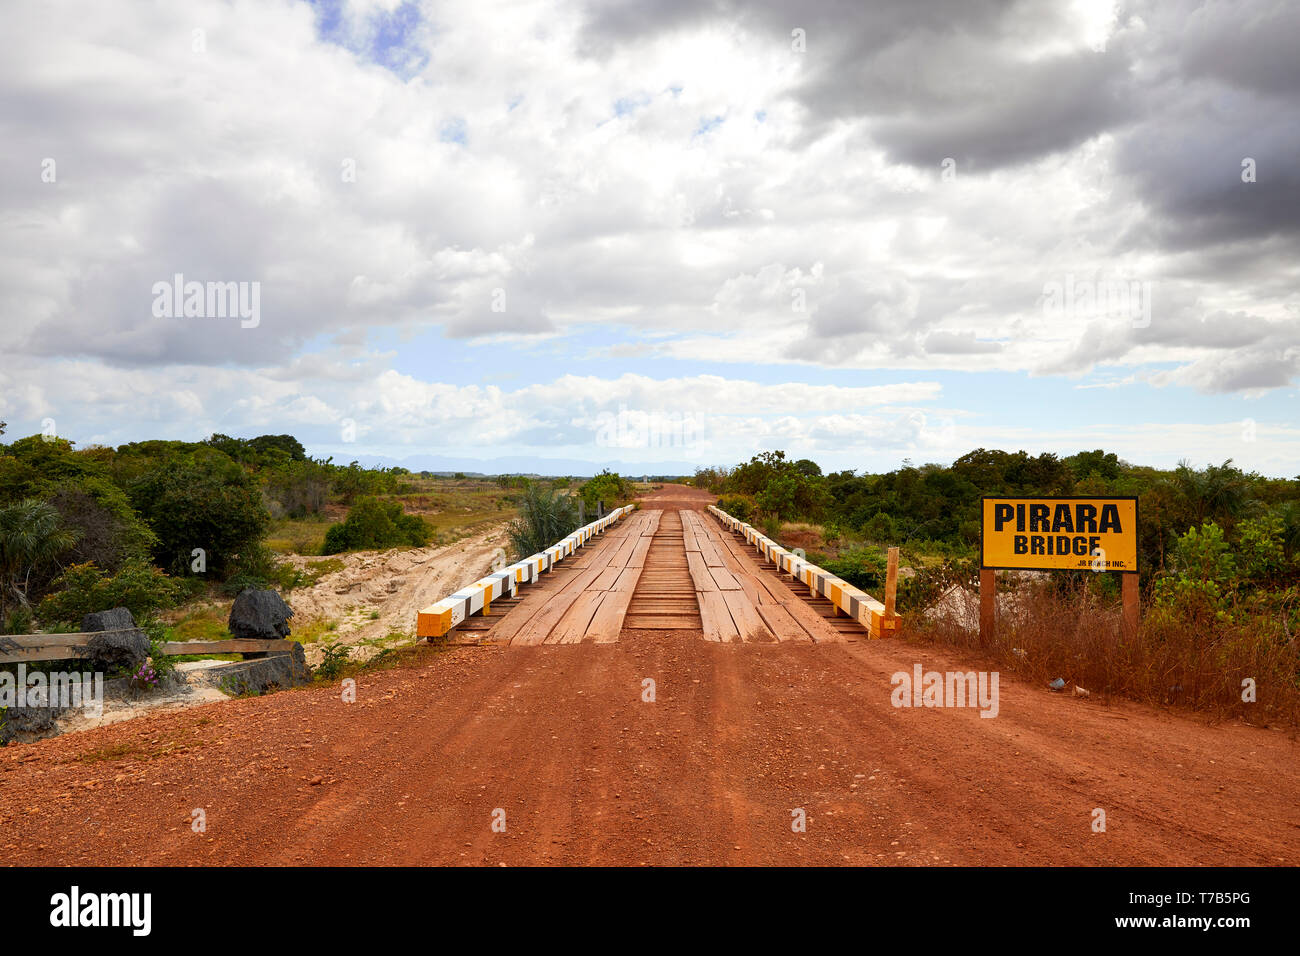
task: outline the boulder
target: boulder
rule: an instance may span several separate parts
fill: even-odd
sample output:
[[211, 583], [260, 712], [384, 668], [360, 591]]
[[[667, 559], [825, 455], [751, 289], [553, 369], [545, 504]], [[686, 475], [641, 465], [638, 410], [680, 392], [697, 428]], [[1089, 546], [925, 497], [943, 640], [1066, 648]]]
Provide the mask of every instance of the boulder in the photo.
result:
[[81, 621], [81, 632], [94, 634], [87, 642], [84, 657], [92, 663], [96, 670], [111, 671], [119, 669], [134, 671], [149, 658], [150, 641], [145, 632], [136, 627], [131, 613], [127, 608], [119, 607], [110, 610], [86, 614]]
[[56, 725], [57, 719], [64, 709], [60, 707], [25, 707], [13, 706], [0, 713], [0, 747], [16, 739], [29, 740], [51, 735]]
[[216, 687], [231, 695], [260, 694], [310, 683], [313, 671], [306, 662], [304, 648], [299, 644], [295, 644], [291, 652], [270, 654], [264, 657], [223, 664], [204, 670], [198, 680]]
[[136, 626], [130, 610], [124, 607], [117, 607], [109, 610], [89, 613], [83, 616], [81, 623], [81, 632], [87, 632], [104, 631], [122, 629], [132, 629]]
[[228, 621], [228, 629], [232, 636], [239, 639], [273, 640], [286, 638], [291, 632], [287, 621], [294, 613], [275, 590], [259, 590], [250, 588], [241, 592], [234, 602]]

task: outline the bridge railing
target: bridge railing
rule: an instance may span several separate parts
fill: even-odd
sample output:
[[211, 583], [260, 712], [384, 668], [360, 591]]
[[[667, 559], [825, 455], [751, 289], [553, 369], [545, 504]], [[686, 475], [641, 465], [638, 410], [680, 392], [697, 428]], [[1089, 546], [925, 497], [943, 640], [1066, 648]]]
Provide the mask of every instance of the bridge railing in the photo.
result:
[[541, 575], [635, 508], [632, 504], [610, 511], [603, 517], [580, 528], [553, 546], [480, 579], [418, 612], [416, 631], [417, 637], [431, 638], [443, 636], [471, 615], [489, 611], [491, 601], [514, 595], [522, 585], [536, 582]]
[[865, 627], [873, 639], [894, 635], [901, 626], [901, 617], [865, 592], [777, 544], [752, 527], [715, 506], [709, 506], [709, 510], [730, 530], [739, 533], [779, 569], [806, 584], [814, 594], [824, 597], [839, 609]]

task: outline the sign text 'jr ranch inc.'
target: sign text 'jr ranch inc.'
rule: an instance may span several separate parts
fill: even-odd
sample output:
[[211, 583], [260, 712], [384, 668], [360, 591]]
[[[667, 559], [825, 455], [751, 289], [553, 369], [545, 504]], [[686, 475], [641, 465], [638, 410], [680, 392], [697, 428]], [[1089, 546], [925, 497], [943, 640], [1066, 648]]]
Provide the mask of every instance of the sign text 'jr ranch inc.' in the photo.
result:
[[987, 568], [1034, 570], [1047, 569], [1137, 572], [1137, 499], [1132, 497], [1086, 498], [1069, 497], [1033, 498], [984, 497], [982, 501], [982, 542], [981, 567]]

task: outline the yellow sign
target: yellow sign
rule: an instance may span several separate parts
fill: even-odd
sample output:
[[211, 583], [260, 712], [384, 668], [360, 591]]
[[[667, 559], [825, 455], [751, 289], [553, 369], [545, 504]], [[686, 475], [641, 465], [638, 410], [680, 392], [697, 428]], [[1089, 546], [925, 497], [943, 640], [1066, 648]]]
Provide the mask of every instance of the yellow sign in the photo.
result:
[[985, 496], [982, 500], [981, 568], [991, 569], [1048, 570], [1050, 569], [1137, 572], [1137, 535], [1138, 505], [1136, 497], [1093, 498], [1089, 497], [1014, 498]]

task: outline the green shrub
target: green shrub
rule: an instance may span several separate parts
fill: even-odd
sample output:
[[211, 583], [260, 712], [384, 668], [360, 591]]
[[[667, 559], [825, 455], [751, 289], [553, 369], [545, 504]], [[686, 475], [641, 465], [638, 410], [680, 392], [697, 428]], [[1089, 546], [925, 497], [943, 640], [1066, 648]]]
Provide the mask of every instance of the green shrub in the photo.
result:
[[848, 551], [835, 558], [810, 555], [809, 560], [855, 587], [868, 592], [879, 590], [884, 585], [887, 567], [887, 556], [877, 548], [861, 548]]
[[34, 623], [34, 616], [30, 608], [20, 604], [11, 611], [4, 622], [3, 633], [12, 634], [28, 634], [32, 632]]
[[1237, 572], [1235, 559], [1220, 527], [1212, 521], [1205, 521], [1200, 529], [1193, 527], [1178, 539], [1173, 552], [1174, 573], [1163, 575], [1156, 583], [1155, 592], [1156, 604], [1168, 608], [1177, 608], [1193, 619], [1226, 617]]
[[334, 554], [351, 550], [368, 550], [403, 546], [422, 547], [428, 544], [432, 536], [432, 529], [422, 517], [405, 514], [400, 503], [383, 501], [373, 498], [361, 498], [350, 510], [344, 522], [331, 526], [326, 532], [322, 554]]
[[322, 659], [315, 672], [317, 677], [323, 680], [332, 680], [340, 675], [350, 659], [349, 648], [338, 642], [330, 642], [322, 647]]
[[899, 537], [896, 523], [890, 515], [882, 511], [872, 516], [862, 527], [862, 534], [871, 541], [884, 544], [889, 544], [896, 541]]
[[897, 607], [900, 612], [920, 612], [930, 608], [953, 587], [962, 587], [973, 591], [979, 576], [979, 562], [975, 559], [948, 558], [937, 565], [924, 566], [918, 562], [914, 562], [914, 573], [909, 577], [899, 576], [897, 590]]
[[717, 503], [717, 507], [738, 520], [747, 523], [754, 512], [751, 503], [745, 498], [738, 496], [720, 497]]
[[589, 518], [594, 519], [599, 503], [603, 503], [607, 510], [625, 503], [630, 498], [633, 488], [632, 484], [618, 474], [606, 470], [581, 485], [578, 493], [584, 504]]
[[0, 623], [8, 624], [8, 608], [13, 605], [29, 609], [33, 574], [55, 567], [56, 560], [76, 542], [76, 534], [63, 527], [60, 513], [49, 504], [33, 498], [28, 498], [0, 507]]
[[544, 550], [576, 530], [578, 523], [574, 499], [534, 482], [526, 486], [518, 504], [519, 516], [508, 525], [507, 532], [517, 556], [523, 558]]
[[38, 605], [42, 621], [78, 624], [85, 614], [125, 606], [138, 622], [148, 620], [155, 611], [172, 606], [184, 596], [185, 588], [158, 568], [139, 561], [131, 561], [111, 577], [93, 563], [72, 565], [53, 582], [53, 592]]
[[241, 571], [234, 574], [225, 581], [221, 586], [222, 593], [231, 597], [235, 597], [243, 591], [250, 588], [258, 590], [268, 589], [272, 586], [272, 582], [266, 578], [246, 572]]

